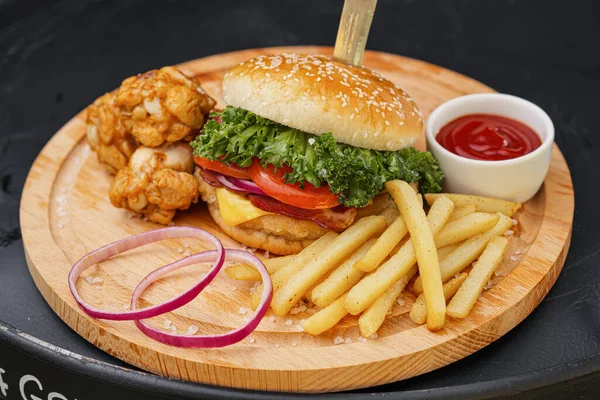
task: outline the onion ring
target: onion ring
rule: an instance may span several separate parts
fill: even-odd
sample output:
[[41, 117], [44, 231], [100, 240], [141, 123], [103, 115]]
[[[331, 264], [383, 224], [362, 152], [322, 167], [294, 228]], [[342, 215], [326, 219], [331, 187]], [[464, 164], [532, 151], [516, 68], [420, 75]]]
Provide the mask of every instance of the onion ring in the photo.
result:
[[[272, 283], [266, 267], [258, 258], [251, 254], [241, 250], [225, 249], [225, 260], [243, 262], [254, 266], [261, 275], [264, 287], [259, 305], [253, 315], [245, 325], [223, 334], [202, 336], [192, 335], [183, 335], [171, 334], [152, 327], [141, 320], [135, 320], [136, 326], [146, 335], [162, 343], [177, 347], [194, 348], [212, 348], [228, 346], [242, 340], [254, 331], [267, 311], [272, 297]], [[147, 287], [162, 276], [183, 266], [172, 263], [156, 270], [145, 277], [135, 289], [133, 293], [130, 307], [134, 311], [138, 300]], [[206, 251], [204, 254], [211, 254], [214, 258], [218, 257], [218, 251]], [[203, 254], [202, 253], [186, 257], [190, 260]], [[198, 261], [194, 259], [191, 263]]]
[[221, 174], [217, 174], [216, 177], [217, 181], [229, 190], [240, 193], [249, 193], [249, 191], [237, 186], [229, 180], [227, 176]]
[[255, 194], [267, 196], [265, 192], [261, 189], [254, 182], [250, 180], [246, 180], [233, 177], [227, 177], [228, 180], [236, 186], [244, 190], [252, 193]]
[[[214, 278], [222, 268], [225, 257], [225, 251], [220, 241], [213, 235], [201, 229], [190, 227], [168, 227], [134, 235], [130, 237], [108, 244], [86, 255], [74, 264], [69, 274], [68, 280], [71, 292], [80, 307], [89, 315], [94, 318], [110, 320], [136, 320], [150, 318], [177, 309], [193, 300]], [[217, 250], [203, 252], [179, 260], [158, 269], [149, 274], [140, 284], [144, 283], [146, 279], [158, 279], [165, 274], [160, 275], [157, 271], [171, 270], [195, 263], [215, 261], [215, 263], [205, 277], [192, 287], [173, 298], [162, 303], [142, 309], [118, 312], [102, 310], [89, 305], [80, 297], [75, 285], [81, 273], [91, 266], [124, 252], [157, 241], [183, 237], [191, 237], [201, 239], [210, 242], [215, 246]]]

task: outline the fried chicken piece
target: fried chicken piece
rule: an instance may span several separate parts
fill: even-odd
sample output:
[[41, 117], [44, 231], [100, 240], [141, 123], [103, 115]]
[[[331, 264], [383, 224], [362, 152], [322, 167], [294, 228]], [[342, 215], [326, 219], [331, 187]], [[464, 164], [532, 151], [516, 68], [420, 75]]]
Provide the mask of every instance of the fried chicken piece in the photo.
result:
[[97, 99], [87, 109], [86, 121], [87, 125], [86, 132], [87, 139], [90, 146], [97, 154], [98, 160], [107, 168], [110, 173], [114, 174], [119, 170], [126, 166], [129, 159], [138, 146], [138, 144], [134, 137], [128, 132], [119, 114], [119, 110], [114, 105], [115, 94], [107, 93]]
[[197, 181], [192, 174], [194, 169], [194, 162], [191, 148], [185, 143], [179, 142], [172, 144], [168, 144], [155, 148], [140, 146], [132, 155], [127, 166], [119, 171], [109, 189], [109, 197], [112, 204], [116, 207], [123, 208], [144, 215], [151, 221], [162, 224], [167, 224], [172, 221], [176, 210], [184, 210], [197, 201], [199, 193]]
[[128, 130], [145, 146], [156, 147], [166, 143], [172, 143], [184, 139], [188, 141], [192, 140], [204, 124], [210, 111], [216, 104], [214, 100], [206, 94], [196, 81], [186, 76], [174, 67], [169, 66], [158, 70], [153, 70], [124, 80], [116, 96], [115, 104], [119, 109]]

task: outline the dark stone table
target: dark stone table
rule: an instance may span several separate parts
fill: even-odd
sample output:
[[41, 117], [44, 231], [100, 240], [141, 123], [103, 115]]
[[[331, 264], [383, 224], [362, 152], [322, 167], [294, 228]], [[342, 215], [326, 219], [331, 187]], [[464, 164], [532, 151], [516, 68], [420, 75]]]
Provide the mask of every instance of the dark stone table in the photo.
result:
[[[0, 398], [21, 398], [19, 384], [23, 384], [25, 394], [54, 399], [53, 390], [70, 399], [233, 398], [266, 398], [265, 394], [229, 390], [169, 380], [135, 370], [84, 341], [57, 318], [38, 293], [28, 273], [20, 237], [18, 210], [20, 195], [28, 169], [41, 148], [64, 123], [101, 93], [118, 86], [123, 78], [145, 70], [223, 52], [254, 47], [304, 44], [333, 45], [343, 1], [132, 1], [0, 1]], [[498, 90], [527, 98], [547, 110], [556, 125], [556, 140], [570, 165], [576, 193], [576, 207], [571, 250], [559, 280], [540, 306], [521, 324], [492, 345], [463, 360], [423, 376], [350, 394], [326, 395], [322, 398], [419, 398], [573, 398], [596, 399], [600, 390], [600, 213], [597, 195], [600, 182], [600, 66], [598, 9], [597, 1], [491, 0], [380, 0], [367, 47], [417, 58], [466, 74]]]

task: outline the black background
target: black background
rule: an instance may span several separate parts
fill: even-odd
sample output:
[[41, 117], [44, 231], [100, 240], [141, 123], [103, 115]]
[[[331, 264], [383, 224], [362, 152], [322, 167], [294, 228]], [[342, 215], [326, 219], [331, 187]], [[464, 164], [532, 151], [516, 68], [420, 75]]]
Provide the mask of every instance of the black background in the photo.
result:
[[[538, 386], [587, 374], [587, 378], [550, 388], [549, 393], [557, 398], [579, 394], [585, 398], [596, 398], [593, 388], [600, 389], [600, 209], [597, 198], [600, 175], [600, 102], [596, 96], [600, 91], [600, 8], [596, 1], [492, 0], [379, 0], [367, 48], [418, 58], [466, 74], [502, 92], [518, 95], [537, 103], [548, 112], [556, 125], [556, 140], [571, 169], [576, 195], [576, 209], [571, 250], [561, 277], [543, 302], [524, 322], [500, 340], [465, 360], [421, 377], [371, 390], [382, 392], [393, 391], [434, 396], [452, 393], [516, 393], [531, 387], [523, 382], [539, 382]], [[57, 346], [116, 365], [125, 365], [82, 340], [56, 317], [38, 293], [27, 272], [20, 237], [18, 211], [20, 195], [28, 169], [43, 145], [63, 124], [100, 94], [118, 86], [122, 79], [139, 72], [208, 55], [247, 48], [286, 45], [333, 45], [343, 1], [130, 1], [0, 1], [0, 320]], [[0, 339], [0, 369], [8, 355]], [[133, 375], [124, 374], [115, 384], [126, 385]], [[89, 391], [85, 397], [75, 393], [80, 399], [92, 397], [100, 392]], [[152, 384], [161, 386], [165, 380], [155, 379]], [[203, 390], [199, 384], [188, 390]]]

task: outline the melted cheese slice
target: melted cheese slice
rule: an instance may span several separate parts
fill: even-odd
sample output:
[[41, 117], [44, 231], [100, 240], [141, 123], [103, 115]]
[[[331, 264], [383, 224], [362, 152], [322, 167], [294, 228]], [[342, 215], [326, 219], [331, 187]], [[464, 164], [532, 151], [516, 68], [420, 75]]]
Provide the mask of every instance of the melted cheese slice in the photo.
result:
[[228, 226], [234, 226], [273, 213], [264, 211], [256, 207], [245, 197], [232, 192], [224, 188], [217, 188], [216, 190], [217, 198], [222, 219]]

